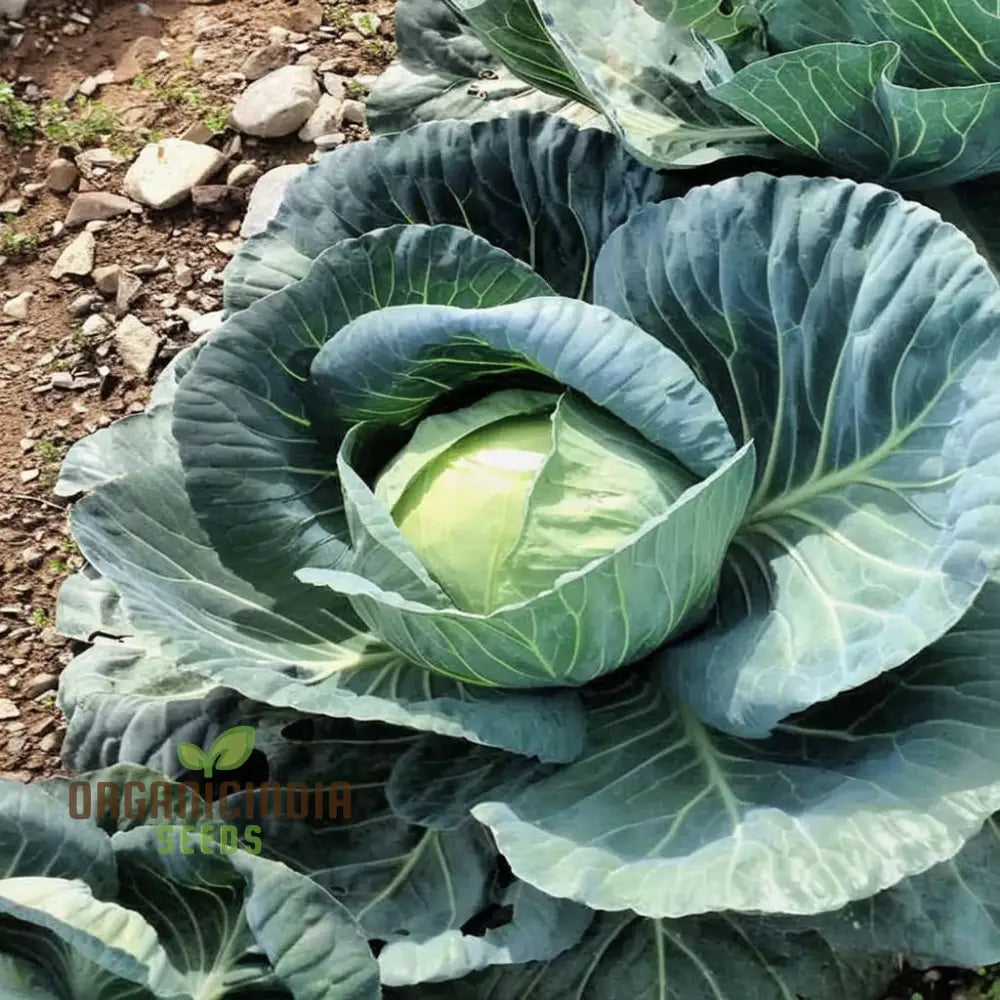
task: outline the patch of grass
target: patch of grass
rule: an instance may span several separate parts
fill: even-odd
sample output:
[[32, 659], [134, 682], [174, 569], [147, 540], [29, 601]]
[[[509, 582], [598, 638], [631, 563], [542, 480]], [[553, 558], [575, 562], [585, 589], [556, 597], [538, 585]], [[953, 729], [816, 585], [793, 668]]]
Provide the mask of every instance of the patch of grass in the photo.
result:
[[60, 543], [60, 548], [65, 552], [72, 554], [78, 554], [80, 551], [75, 539], [70, 536], [66, 536]]
[[342, 2], [328, 3], [324, 5], [324, 12], [323, 23], [341, 31], [351, 30], [353, 27], [350, 16], [351, 13], [349, 4]]
[[15, 96], [13, 88], [9, 82], [0, 81], [0, 130], [14, 145], [24, 145], [31, 142], [35, 137], [37, 125], [37, 115], [33, 107]]
[[363, 52], [370, 58], [376, 61], [387, 63], [391, 61], [397, 55], [397, 46], [393, 43], [380, 38], [373, 38], [365, 41], [361, 47]]
[[30, 618], [32, 624], [39, 628], [46, 628], [51, 626], [52, 622], [51, 618], [45, 610], [40, 608], [37, 608], [32, 611]]
[[69, 570], [66, 562], [57, 558], [48, 560], [47, 567], [49, 572], [59, 575], [65, 574]]
[[48, 485], [54, 483], [57, 478], [60, 465], [67, 449], [65, 446], [61, 447], [48, 440], [41, 440], [36, 445], [36, 453], [39, 459], [39, 480]]
[[35, 235], [22, 232], [13, 225], [8, 223], [0, 232], [0, 255], [11, 257], [18, 257], [30, 253], [37, 247], [38, 239]]
[[203, 119], [205, 126], [216, 133], [224, 132], [228, 127], [230, 109], [228, 105], [222, 105], [209, 112]]
[[132, 148], [136, 139], [127, 132], [114, 110], [100, 101], [93, 101], [78, 95], [69, 105], [59, 101], [48, 101], [42, 107], [39, 123], [40, 130], [52, 143], [79, 151], [89, 148], [106, 144], [118, 151], [126, 151], [125, 147]]
[[353, 79], [349, 79], [345, 81], [345, 91], [348, 96], [355, 99], [363, 98], [365, 94], [365, 90], [363, 86]]

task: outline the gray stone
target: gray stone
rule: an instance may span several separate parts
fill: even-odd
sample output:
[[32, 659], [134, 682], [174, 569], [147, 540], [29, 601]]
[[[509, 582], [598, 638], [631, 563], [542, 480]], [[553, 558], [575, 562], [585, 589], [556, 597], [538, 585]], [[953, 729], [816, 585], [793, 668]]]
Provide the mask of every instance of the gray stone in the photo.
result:
[[226, 178], [226, 184], [230, 186], [239, 187], [245, 187], [250, 185], [261, 176], [261, 171], [258, 165], [252, 161], [246, 161], [235, 166], [230, 170]]
[[67, 275], [75, 275], [82, 276], [89, 275], [93, 269], [96, 250], [96, 239], [92, 233], [85, 231], [79, 234], [62, 252], [50, 273], [52, 278], [57, 278]]
[[94, 306], [99, 305], [101, 301], [100, 296], [89, 292], [76, 297], [70, 304], [68, 308], [71, 315], [76, 316], [83, 316], [88, 314]]
[[330, 134], [320, 136], [315, 139], [314, 142], [318, 150], [323, 151], [331, 150], [343, 145], [346, 140], [346, 135], [342, 132], [335, 132]]
[[299, 130], [315, 109], [320, 99], [320, 91], [310, 67], [293, 66], [283, 67], [265, 75], [250, 85], [237, 100], [232, 110], [230, 119], [233, 126], [243, 133], [265, 138], [283, 137]]
[[361, 125], [365, 124], [366, 118], [364, 105], [359, 101], [353, 99], [349, 99], [344, 101], [342, 109], [342, 120], [347, 123]]
[[129, 169], [124, 180], [125, 191], [132, 199], [156, 209], [165, 209], [184, 201], [193, 187], [201, 184], [224, 165], [225, 159], [219, 151], [208, 146], [179, 139], [166, 139], [146, 145]]
[[115, 308], [116, 315], [121, 316], [125, 314], [131, 304], [140, 293], [143, 287], [142, 280], [133, 274], [123, 271], [120, 276], [116, 293]]
[[291, 63], [295, 51], [291, 47], [281, 43], [272, 43], [250, 53], [240, 67], [241, 74], [249, 81], [255, 81], [268, 74]]
[[106, 295], [113, 296], [117, 294], [119, 283], [122, 273], [122, 268], [116, 264], [98, 267], [93, 270], [92, 275], [95, 284], [99, 291]]
[[340, 126], [344, 101], [328, 94], [322, 95], [316, 108], [308, 120], [298, 132], [298, 138], [304, 142], [313, 142], [318, 137], [336, 132]]
[[259, 179], [253, 189], [246, 214], [239, 234], [246, 238], [263, 231], [272, 217], [277, 213], [286, 185], [306, 167], [302, 164], [287, 164], [268, 171]]
[[57, 675], [49, 673], [39, 673], [32, 677], [27, 683], [22, 690], [23, 696], [30, 699], [35, 698], [44, 693], [54, 690], [58, 687], [59, 679]]
[[125, 197], [104, 191], [92, 191], [78, 194], [74, 199], [65, 220], [65, 226], [79, 226], [92, 221], [103, 221], [140, 208], [136, 203]]
[[9, 720], [19, 718], [21, 712], [11, 700], [4, 698], [0, 698], [0, 720]]
[[144, 378], [148, 377], [160, 348], [160, 339], [153, 330], [133, 315], [127, 315], [114, 330], [115, 345], [122, 360], [128, 367]]
[[94, 173], [99, 170], [104, 171], [125, 163], [125, 158], [119, 154], [107, 148], [99, 147], [86, 150], [75, 156], [75, 163], [83, 176], [90, 179], [100, 175]]
[[346, 98], [346, 79], [337, 73], [329, 72], [325, 72], [322, 77], [324, 89], [330, 96], [342, 101]]
[[19, 197], [15, 197], [6, 200], [0, 203], [0, 215], [16, 215], [21, 213], [24, 208], [24, 199]]
[[82, 324], [81, 329], [85, 337], [90, 338], [95, 338], [100, 337], [108, 332], [110, 325], [104, 317], [98, 314], [94, 314], [87, 317]]
[[79, 170], [73, 162], [62, 158], [57, 158], [48, 165], [46, 176], [46, 184], [49, 189], [57, 193], [65, 193], [72, 189], [79, 176]]
[[24, 321], [28, 319], [30, 303], [35, 294], [31, 291], [25, 291], [5, 302], [2, 311], [4, 315], [15, 320]]
[[199, 144], [203, 144], [208, 142], [213, 138], [215, 134], [212, 129], [202, 122], [194, 122], [179, 136], [182, 140]]

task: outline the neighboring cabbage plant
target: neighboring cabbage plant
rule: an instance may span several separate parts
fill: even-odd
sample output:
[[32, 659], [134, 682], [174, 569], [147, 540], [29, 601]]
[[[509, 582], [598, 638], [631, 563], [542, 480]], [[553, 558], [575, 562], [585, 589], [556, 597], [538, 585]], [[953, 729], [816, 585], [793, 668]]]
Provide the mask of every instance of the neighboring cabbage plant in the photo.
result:
[[206, 746], [226, 726], [254, 725], [269, 776], [278, 783], [345, 780], [358, 790], [350, 822], [264, 822], [263, 854], [310, 877], [342, 904], [374, 947], [383, 985], [413, 996], [746, 998], [878, 998], [897, 956], [969, 966], [1000, 959], [991, 814], [1000, 807], [1000, 583], [995, 581], [1000, 530], [1000, 284], [971, 241], [929, 209], [873, 183], [753, 173], [698, 186], [699, 172], [659, 174], [632, 159], [611, 134], [518, 112], [501, 121], [437, 123], [333, 152], [293, 181], [274, 220], [238, 252], [225, 277], [226, 322], [163, 374], [149, 408], [74, 445], [56, 489], [73, 497], [72, 531], [89, 565], [62, 588], [56, 625], [91, 646], [62, 675], [67, 764], [81, 771], [129, 762], [179, 777], [178, 745]]
[[[994, 124], [1000, 114], [1000, 10], [973, 0], [919, 3], [912, 0], [827, 0], [819, 5], [801, 0], [497, 0], [400, 0], [403, 23], [417, 27], [400, 35], [402, 67], [388, 73], [375, 89], [376, 129], [394, 129], [423, 119], [425, 101], [457, 118], [503, 112], [510, 102], [478, 86], [472, 72], [516, 77], [537, 90], [535, 100], [570, 101], [601, 114], [638, 157], [658, 167], [692, 166], [723, 157], [758, 155], [807, 157], [831, 165], [839, 173], [912, 191], [949, 186], [1000, 170], [1000, 136]], [[455, 64], [459, 53], [477, 54], [462, 78]], [[477, 38], [502, 68], [497, 70], [474, 46]]]

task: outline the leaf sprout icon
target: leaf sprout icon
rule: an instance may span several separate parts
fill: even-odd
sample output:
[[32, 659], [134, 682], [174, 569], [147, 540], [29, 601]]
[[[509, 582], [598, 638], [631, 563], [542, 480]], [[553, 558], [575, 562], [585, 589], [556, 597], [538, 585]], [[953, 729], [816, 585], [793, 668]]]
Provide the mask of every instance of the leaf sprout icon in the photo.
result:
[[206, 779], [213, 777], [213, 767], [222, 770], [234, 770], [246, 762], [254, 748], [255, 737], [253, 726], [237, 726], [224, 731], [215, 739], [207, 751], [192, 743], [180, 743], [177, 748], [178, 759], [185, 768], [191, 771], [201, 771]]

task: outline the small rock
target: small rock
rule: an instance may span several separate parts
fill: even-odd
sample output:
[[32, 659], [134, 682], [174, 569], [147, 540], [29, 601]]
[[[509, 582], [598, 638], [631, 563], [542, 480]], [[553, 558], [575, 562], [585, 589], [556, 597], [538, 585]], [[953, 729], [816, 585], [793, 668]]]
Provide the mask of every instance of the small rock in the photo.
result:
[[167, 139], [146, 145], [125, 176], [124, 187], [127, 194], [141, 203], [157, 209], [164, 209], [180, 203], [187, 197], [192, 188], [203, 183], [225, 163], [224, 157], [212, 147], [177, 139]]
[[354, 45], [360, 44], [363, 40], [363, 36], [358, 31], [346, 31], [340, 37], [340, 41], [345, 44]]
[[324, 6], [317, 0], [300, 0], [297, 4], [285, 13], [283, 21], [292, 32], [307, 33], [316, 31], [324, 21]]
[[50, 385], [54, 388], [65, 390], [69, 390], [74, 388], [74, 379], [71, 373], [64, 371], [54, 372], [50, 377]]
[[258, 165], [252, 161], [246, 161], [233, 167], [229, 172], [226, 179], [226, 185], [234, 187], [245, 187], [250, 185], [261, 176], [261, 171]]
[[233, 257], [241, 246], [243, 241], [239, 240], [219, 240], [214, 245], [215, 249], [227, 257]]
[[243, 133], [265, 138], [282, 137], [296, 131], [303, 125], [319, 103], [320, 91], [311, 69], [293, 65], [274, 70], [251, 84], [237, 100], [231, 112], [230, 120], [233, 126]]
[[314, 142], [318, 150], [327, 151], [343, 145], [346, 140], [346, 136], [342, 131], [333, 133], [317, 137]]
[[109, 149], [102, 147], [84, 150], [74, 158], [76, 166], [84, 177], [90, 179], [100, 176], [96, 171], [103, 171], [124, 164], [125, 158]]
[[272, 43], [266, 46], [254, 50], [242, 63], [239, 72], [249, 81], [254, 81], [290, 63], [294, 55], [294, 50], [289, 46], [283, 43]]
[[143, 287], [142, 281], [136, 276], [123, 271], [119, 279], [115, 304], [116, 315], [121, 316], [125, 314], [131, 304], [141, 292]]
[[16, 20], [22, 16], [28, 4], [28, 0], [0, 0], [0, 14], [11, 20]]
[[6, 302], [3, 307], [2, 311], [4, 315], [16, 320], [23, 321], [28, 319], [30, 304], [34, 294], [32, 291], [25, 291]]
[[215, 17], [208, 14], [202, 14], [195, 18], [193, 28], [194, 38], [203, 40], [221, 38], [226, 34], [228, 29], [222, 21]]
[[77, 86], [77, 93], [85, 97], [91, 97], [97, 91], [99, 84], [95, 76], [89, 76]]
[[67, 275], [75, 275], [84, 276], [90, 274], [93, 268], [96, 249], [96, 240], [92, 233], [85, 231], [79, 234], [63, 251], [50, 273], [51, 278], [57, 278]]
[[189, 331], [197, 335], [201, 336], [211, 332], [223, 323], [224, 315], [224, 310], [219, 310], [198, 316], [188, 322]]
[[197, 209], [221, 214], [242, 212], [246, 199], [245, 189], [223, 185], [202, 185], [191, 189], [192, 202]]
[[188, 288], [192, 286], [194, 282], [194, 274], [192, 268], [185, 264], [181, 264], [176, 267], [174, 274], [176, 283], [182, 288]]
[[357, 31], [364, 37], [374, 37], [378, 32], [381, 22], [381, 18], [376, 14], [372, 12], [360, 12], [352, 14], [350, 18], [351, 22]]
[[347, 123], [360, 125], [364, 125], [366, 120], [364, 106], [360, 101], [349, 99], [343, 102], [342, 111], [342, 120]]
[[21, 471], [19, 475], [20, 482], [23, 484], [29, 483], [35, 480], [39, 477], [40, 471], [38, 468], [29, 468]]
[[18, 215], [23, 211], [25, 202], [23, 198], [16, 197], [0, 202], [0, 215]]
[[337, 131], [341, 123], [344, 100], [324, 93], [320, 98], [318, 105], [308, 120], [298, 132], [298, 138], [304, 142], [312, 142], [321, 135], [326, 135]]
[[21, 556], [21, 560], [28, 568], [37, 569], [43, 564], [44, 556], [42, 552], [37, 549], [29, 548], [22, 551]]
[[247, 238], [265, 230], [268, 223], [278, 210], [284, 191], [290, 181], [307, 167], [302, 164], [287, 164], [268, 171], [259, 179], [253, 189], [245, 217], [240, 230], [240, 236]]
[[323, 87], [330, 96], [342, 101], [346, 98], [346, 79], [337, 73], [329, 72], [325, 72], [322, 77], [323, 81]]
[[19, 718], [21, 712], [14, 703], [8, 699], [4, 698], [0, 698], [0, 720], [7, 720]]
[[201, 144], [209, 142], [213, 137], [215, 132], [202, 122], [195, 122], [188, 127], [180, 136], [181, 140]]
[[87, 317], [84, 321], [81, 327], [82, 332], [87, 339], [92, 339], [105, 335], [111, 326], [105, 318], [98, 314], [94, 314]]
[[274, 25], [268, 28], [267, 34], [270, 43], [285, 43], [289, 42], [293, 33], [288, 29], [282, 26]]
[[50, 732], [43, 736], [39, 744], [39, 749], [44, 753], [52, 753], [60, 746], [61, 738], [59, 734], [55, 732]]
[[163, 50], [159, 40], [148, 36], [140, 36], [133, 41], [119, 60], [114, 73], [114, 82], [128, 82], [155, 64], [159, 59], [160, 54]]
[[95, 284], [99, 291], [106, 295], [113, 296], [117, 294], [120, 279], [123, 271], [119, 264], [101, 266], [94, 269], [92, 275]]
[[79, 175], [78, 169], [73, 162], [62, 158], [57, 158], [48, 165], [46, 176], [46, 185], [51, 191], [59, 193], [66, 193], [74, 186]]
[[39, 673], [30, 679], [25, 685], [22, 691], [25, 698], [32, 699], [37, 697], [42, 694], [56, 689], [59, 683], [59, 679], [57, 675], [50, 673]]
[[76, 316], [82, 316], [87, 315], [91, 311], [93, 307], [101, 302], [100, 296], [90, 292], [81, 295], [72, 300], [68, 308], [71, 315]]
[[115, 344], [119, 354], [126, 365], [144, 378], [148, 376], [154, 364], [160, 348], [160, 339], [153, 330], [133, 315], [127, 315], [114, 330]]
[[78, 226], [93, 221], [103, 221], [139, 208], [134, 202], [127, 198], [105, 191], [93, 191], [78, 194], [74, 199], [65, 220], [65, 226]]

